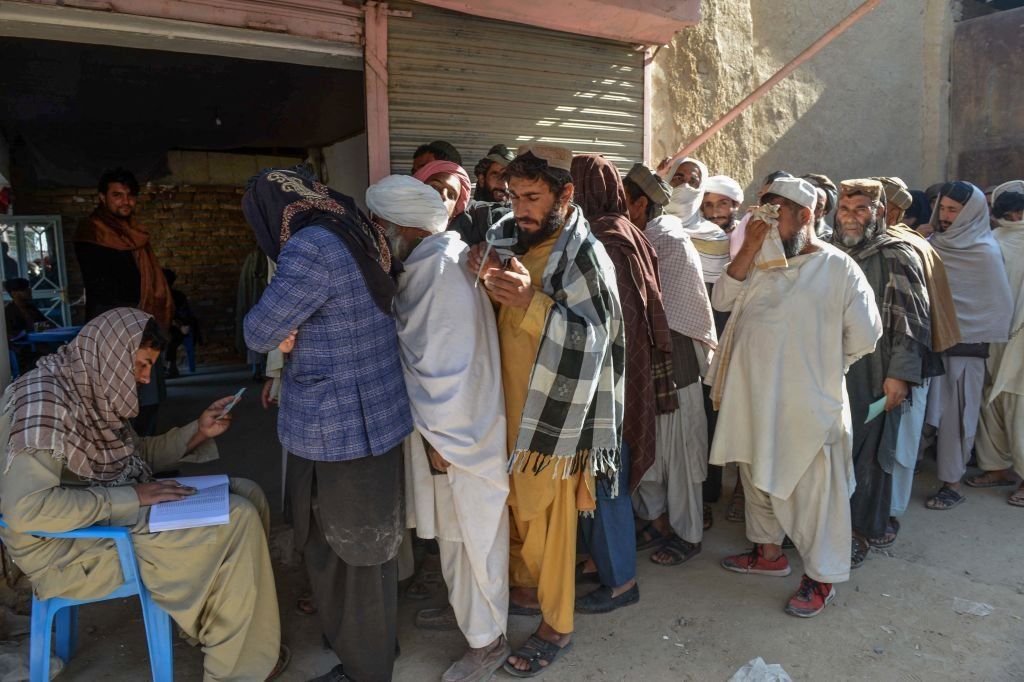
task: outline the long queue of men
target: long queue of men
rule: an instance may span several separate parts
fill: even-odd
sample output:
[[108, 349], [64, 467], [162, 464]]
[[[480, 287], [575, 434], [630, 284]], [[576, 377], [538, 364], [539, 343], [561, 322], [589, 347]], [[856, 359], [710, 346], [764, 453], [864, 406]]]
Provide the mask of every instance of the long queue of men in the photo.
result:
[[[417, 627], [460, 630], [468, 649], [441, 677], [446, 682], [485, 680], [500, 668], [513, 677], [537, 677], [572, 649], [575, 614], [603, 614], [638, 602], [637, 552], [662, 566], [678, 566], [700, 554], [727, 463], [739, 469], [727, 518], [744, 522], [752, 549], [720, 560], [729, 572], [783, 577], [793, 571], [784, 548], [793, 547], [804, 572], [784, 611], [799, 618], [818, 615], [871, 550], [896, 542], [920, 453], [934, 446], [942, 486], [925, 503], [933, 511], [951, 510], [967, 498], [961, 486], [1013, 486], [1010, 504], [1024, 507], [1024, 378], [1020, 330], [1024, 322], [1024, 182], [1012, 181], [985, 193], [965, 181], [942, 183], [930, 198], [890, 176], [833, 181], [820, 174], [771, 173], [747, 209], [739, 183], [690, 158], [631, 167], [624, 178], [608, 159], [545, 143], [524, 144], [515, 155], [498, 144], [475, 166], [476, 189], [453, 146], [440, 140], [416, 150], [413, 175], [389, 175], [366, 190], [367, 217], [350, 198], [319, 183], [306, 168], [266, 170], [251, 180], [242, 208], [273, 273], [265, 292], [245, 318], [245, 341], [252, 351], [281, 353], [278, 434], [285, 449], [288, 510], [325, 638], [341, 662], [315, 680], [390, 680], [397, 651], [398, 580], [411, 572], [412, 534], [427, 542], [447, 589], [448, 607], [421, 610]], [[256, 485], [232, 479], [230, 525], [147, 534], [145, 507], [190, 494], [173, 482], [153, 482], [151, 472], [217, 456], [213, 441], [231, 422], [218, 417], [230, 399], [215, 402], [193, 424], [153, 439], [139, 438], [124, 421], [139, 412], [135, 383], [144, 384], [166, 340], [142, 296], [138, 310], [117, 307], [91, 321], [76, 339], [9, 387], [0, 421], [9, 456], [0, 480], [1, 536], [41, 596], [95, 597], [116, 583], [117, 552], [97, 540], [33, 539], [30, 530], [53, 532], [103, 522], [132, 527], [142, 575], [155, 600], [205, 652], [204, 680], [271, 679], [287, 666], [266, 544], [268, 506]], [[533, 634], [513, 648], [507, 638], [509, 617], [540, 618]], [[430, 594], [426, 561], [408, 594]], [[963, 479], [974, 451], [983, 474]], [[68, 487], [69, 473], [92, 487]]]
[[[929, 509], [947, 511], [966, 499], [960, 484], [975, 446], [984, 474], [966, 481], [980, 487], [1015, 483], [1021, 470], [1020, 359], [1005, 345], [1021, 327], [1021, 217], [1024, 183], [997, 187], [990, 203], [979, 189], [963, 181], [942, 184], [931, 201], [892, 176], [833, 181], [820, 174], [771, 173], [747, 211], [739, 183], [688, 157], [654, 169], [636, 163], [624, 176], [601, 155], [575, 155], [557, 144], [528, 144], [514, 155], [498, 144], [475, 166], [476, 193], [453, 145], [437, 140], [416, 150], [413, 176], [389, 176], [368, 189], [370, 257], [396, 271], [392, 310], [380, 299], [349, 319], [380, 319], [371, 358], [354, 358], [362, 417], [390, 429], [375, 454], [401, 446], [405, 464], [406, 526], [434, 547], [450, 606], [421, 611], [418, 627], [461, 630], [470, 648], [442, 679], [483, 680], [499, 667], [517, 678], [539, 675], [573, 646], [574, 615], [605, 613], [639, 601], [635, 557], [643, 549], [657, 565], [679, 565], [699, 554], [726, 463], [739, 465], [730, 518], [744, 521], [753, 549], [721, 560], [730, 572], [788, 576], [787, 544], [800, 553], [805, 573], [784, 610], [800, 618], [818, 615], [871, 550], [895, 543], [921, 450], [934, 440], [942, 487], [926, 501]], [[277, 277], [247, 320], [247, 338], [256, 350], [269, 350], [289, 332], [298, 329], [290, 367], [306, 363], [304, 328], [323, 296], [297, 310], [280, 303], [309, 299], [312, 288], [291, 292], [293, 241], [321, 230], [292, 237], [280, 251]], [[331, 673], [364, 680], [386, 676], [394, 622], [380, 629], [373, 675], [356, 668], [354, 646], [328, 633], [343, 664]], [[301, 182], [296, 198], [316, 207], [331, 191], [280, 171], [257, 182], [280, 191]], [[354, 602], [340, 605], [307, 557], [315, 601], [336, 608], [372, 608], [350, 589]], [[281, 429], [288, 434], [288, 403], [309, 394], [302, 368], [285, 375]], [[541, 617], [535, 633], [513, 650], [506, 639], [508, 616]], [[328, 495], [358, 506], [366, 493], [334, 482]], [[329, 394], [320, 404], [319, 429], [342, 406]], [[386, 390], [363, 390], [377, 372], [394, 378]], [[271, 219], [267, 239], [295, 233]], [[302, 458], [301, 441], [284, 439], [288, 451]], [[387, 515], [392, 545], [400, 545], [400, 531]], [[1024, 504], [1019, 488], [1009, 502]]]

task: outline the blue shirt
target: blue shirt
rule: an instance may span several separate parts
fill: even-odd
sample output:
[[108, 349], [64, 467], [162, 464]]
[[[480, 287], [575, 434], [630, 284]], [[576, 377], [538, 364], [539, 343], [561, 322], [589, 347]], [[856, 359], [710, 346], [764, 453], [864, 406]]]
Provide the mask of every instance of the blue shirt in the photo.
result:
[[278, 422], [279, 439], [288, 452], [315, 461], [342, 461], [386, 453], [401, 442], [413, 429], [399, 353], [395, 321], [374, 304], [357, 264], [344, 241], [325, 228], [309, 226], [290, 237], [279, 255], [276, 274], [256, 306], [246, 315], [244, 329], [247, 346], [257, 352], [267, 352], [277, 347], [293, 329], [299, 330], [294, 347], [285, 364]]

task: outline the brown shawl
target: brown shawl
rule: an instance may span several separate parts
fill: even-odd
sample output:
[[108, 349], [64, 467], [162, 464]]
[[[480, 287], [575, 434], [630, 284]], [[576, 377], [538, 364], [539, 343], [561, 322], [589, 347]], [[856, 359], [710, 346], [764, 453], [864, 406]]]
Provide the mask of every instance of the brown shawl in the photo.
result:
[[602, 243], [614, 265], [626, 334], [625, 411], [623, 422], [623, 438], [630, 448], [630, 492], [636, 489], [642, 477], [655, 461], [656, 434], [655, 427], [656, 415], [671, 412], [678, 408], [671, 366], [672, 344], [671, 333], [662, 300], [656, 253], [647, 238], [626, 217], [626, 196], [620, 177], [614, 165], [599, 155], [574, 156], [572, 168], [576, 202], [589, 222], [594, 236]]
[[134, 217], [126, 220], [115, 216], [100, 204], [89, 217], [80, 223], [74, 236], [74, 241], [90, 243], [115, 250], [132, 252], [140, 274], [140, 298], [138, 308], [154, 317], [164, 330], [169, 329], [173, 317], [174, 307], [171, 292], [153, 251], [149, 232], [138, 225]]
[[102, 483], [120, 483], [130, 478], [149, 479], [149, 470], [137, 455], [133, 433], [127, 420], [137, 415], [139, 406], [134, 370], [135, 353], [139, 348], [144, 329], [151, 316], [133, 308], [116, 308], [100, 315], [84, 326], [75, 339], [38, 361], [37, 368], [20, 377], [6, 390], [5, 410], [12, 412], [7, 468], [17, 455], [26, 450], [48, 450], [72, 472], [86, 480]]
[[901, 223], [887, 228], [890, 235], [910, 244], [918, 254], [923, 264], [930, 305], [931, 335], [931, 350], [940, 353], [960, 343], [961, 335], [957, 316], [945, 268], [941, 258], [928, 241], [912, 229]]

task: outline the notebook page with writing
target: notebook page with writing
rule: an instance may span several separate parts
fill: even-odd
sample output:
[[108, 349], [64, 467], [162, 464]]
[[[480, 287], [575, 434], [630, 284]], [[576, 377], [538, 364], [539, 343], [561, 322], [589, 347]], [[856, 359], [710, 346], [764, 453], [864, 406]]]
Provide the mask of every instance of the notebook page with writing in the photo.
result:
[[189, 528], [227, 524], [229, 520], [229, 484], [227, 475], [214, 475], [210, 476], [178, 477], [173, 479], [184, 486], [188, 486], [198, 489], [195, 494], [178, 501], [159, 503], [151, 507], [149, 522], [150, 532], [156, 532]]

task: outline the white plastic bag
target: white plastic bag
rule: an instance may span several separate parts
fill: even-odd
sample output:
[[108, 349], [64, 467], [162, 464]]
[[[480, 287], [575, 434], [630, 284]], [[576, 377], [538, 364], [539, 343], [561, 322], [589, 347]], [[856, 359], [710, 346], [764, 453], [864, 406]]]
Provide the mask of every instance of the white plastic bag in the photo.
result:
[[779, 664], [768, 664], [760, 657], [753, 659], [739, 669], [731, 678], [729, 682], [792, 682], [792, 679]]

